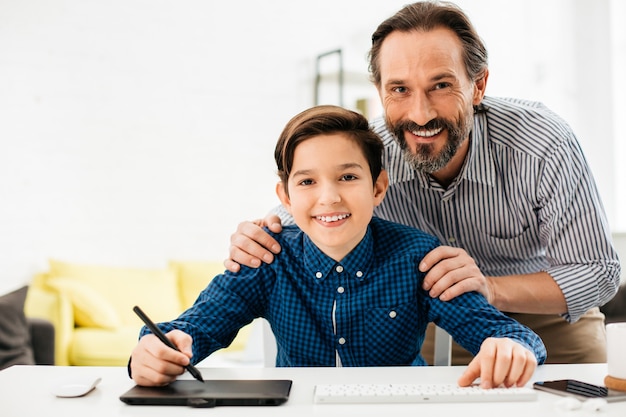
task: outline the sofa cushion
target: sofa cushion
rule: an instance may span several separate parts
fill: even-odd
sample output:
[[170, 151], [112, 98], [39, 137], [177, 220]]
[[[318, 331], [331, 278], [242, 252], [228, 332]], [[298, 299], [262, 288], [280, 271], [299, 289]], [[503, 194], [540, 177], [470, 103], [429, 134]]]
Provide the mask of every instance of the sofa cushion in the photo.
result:
[[25, 286], [0, 297], [0, 370], [15, 364], [30, 365], [35, 364], [33, 353], [30, 342], [30, 335], [24, 311], [24, 302], [29, 288]]
[[27, 317], [34, 318], [42, 318], [49, 321], [53, 324], [54, 330], [55, 357], [54, 364], [62, 366], [69, 365], [67, 354], [71, 339], [72, 334], [75, 327], [73, 308], [68, 297], [56, 291], [51, 290], [45, 283], [48, 278], [48, 274], [37, 274], [33, 281], [29, 287], [24, 308]]
[[[214, 277], [220, 274], [224, 273], [224, 263], [215, 261], [192, 261], [170, 260], [169, 266], [178, 276], [178, 286], [182, 303], [184, 309], [191, 307], [198, 297], [201, 291], [206, 288]], [[252, 331], [252, 325], [249, 324], [240, 329], [232, 343], [224, 350], [231, 351], [245, 350]]]
[[[186, 309], [193, 305], [201, 291], [205, 288], [215, 276], [223, 273], [225, 269], [223, 263], [215, 261], [194, 261], [170, 260], [169, 267], [179, 276], [179, 288], [183, 309]], [[234, 340], [226, 350], [230, 351], [245, 350], [252, 331], [252, 325], [247, 325], [240, 329]]]
[[140, 306], [154, 321], [168, 321], [177, 317], [182, 309], [178, 293], [176, 273], [172, 269], [132, 268], [80, 264], [64, 262], [57, 260], [50, 260], [50, 279], [57, 277], [70, 278], [78, 280], [90, 287], [104, 298], [109, 301], [119, 316], [122, 325], [140, 328], [142, 322], [131, 309], [136, 305]]
[[209, 283], [214, 277], [224, 272], [224, 265], [220, 262], [196, 261], [175, 261], [173, 260], [169, 262], [169, 267], [175, 271], [178, 277], [178, 284], [181, 298], [182, 308], [186, 309], [192, 306], [200, 293]]
[[77, 279], [62, 277], [52, 277], [45, 283], [50, 287], [59, 292], [66, 294], [70, 300], [73, 310], [75, 323], [77, 326], [107, 328], [113, 329], [121, 326], [121, 320], [119, 316], [111, 303], [101, 295], [92, 287]]
[[126, 366], [133, 350], [137, 343], [140, 329], [141, 326], [124, 326], [117, 329], [77, 328], [73, 333], [73, 338], [69, 352], [69, 361], [72, 365], [83, 366]]

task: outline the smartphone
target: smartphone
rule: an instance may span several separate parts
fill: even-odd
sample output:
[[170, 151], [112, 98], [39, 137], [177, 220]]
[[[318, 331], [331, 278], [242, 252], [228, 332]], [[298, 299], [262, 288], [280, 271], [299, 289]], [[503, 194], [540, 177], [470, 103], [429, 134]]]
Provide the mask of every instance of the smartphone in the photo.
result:
[[536, 382], [532, 385], [536, 389], [564, 396], [572, 396], [582, 400], [586, 400], [592, 398], [600, 398], [604, 399], [608, 402], [626, 401], [626, 392], [623, 392], [609, 389], [603, 386], [595, 385], [572, 379], [557, 380]]

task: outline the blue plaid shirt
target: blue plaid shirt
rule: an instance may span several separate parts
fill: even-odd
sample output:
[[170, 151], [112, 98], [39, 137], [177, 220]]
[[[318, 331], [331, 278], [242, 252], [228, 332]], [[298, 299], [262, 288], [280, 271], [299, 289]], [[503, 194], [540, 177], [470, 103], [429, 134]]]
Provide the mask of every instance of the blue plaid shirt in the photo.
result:
[[[158, 324], [164, 332], [179, 328], [193, 337], [193, 363], [197, 363], [215, 351], [230, 344], [240, 328], [258, 317], [264, 317], [270, 323], [277, 342], [276, 366], [336, 366], [337, 353], [343, 366], [427, 365], [420, 353], [427, 324], [432, 321], [450, 333], [457, 342], [475, 355], [486, 337], [508, 337], [516, 340], [534, 352], [540, 364], [545, 360], [546, 352], [541, 339], [529, 329], [504, 315], [491, 305], [479, 293], [467, 293], [446, 302], [431, 298], [420, 286], [423, 276], [417, 267], [424, 255], [439, 244], [436, 238], [413, 228], [374, 217], [365, 236], [358, 246], [339, 263], [321, 252], [301, 230], [294, 226], [286, 226], [282, 233], [273, 235], [283, 248], [273, 263], [256, 269], [243, 267], [239, 273], [226, 272], [214, 278], [201, 293], [193, 306], [172, 322]], [[144, 327], [142, 335], [149, 331]]]

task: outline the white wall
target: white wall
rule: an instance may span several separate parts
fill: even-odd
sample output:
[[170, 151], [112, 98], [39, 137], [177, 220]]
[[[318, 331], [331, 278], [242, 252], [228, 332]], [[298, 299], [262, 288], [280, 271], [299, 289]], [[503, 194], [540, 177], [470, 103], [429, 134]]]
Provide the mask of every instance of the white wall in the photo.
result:
[[[369, 38], [378, 23], [401, 7], [407, 1], [351, 0], [296, 1], [292, 0], [220, 2], [209, 0], [0, 0], [0, 292], [29, 281], [34, 273], [45, 270], [47, 258], [137, 266], [164, 266], [168, 259], [224, 259], [231, 235], [240, 221], [263, 216], [275, 203], [273, 145], [287, 119], [312, 104], [315, 55], [337, 48], [344, 49], [347, 72], [357, 75], [348, 80], [345, 105], [352, 108], [357, 97], [377, 98], [372, 87], [365, 83]], [[581, 140], [600, 181], [607, 208], [612, 212], [612, 162], [608, 162], [612, 141], [611, 92], [598, 91], [611, 82], [591, 77], [609, 56], [605, 30], [609, 0], [534, 0], [511, 3], [494, 0], [467, 0], [458, 2], [470, 14], [490, 50], [491, 76], [488, 94], [513, 95], [542, 100], [566, 117], [581, 134]], [[583, 40], [582, 22], [595, 25], [586, 31], [599, 37]], [[593, 107], [593, 121], [584, 116]]]
[[610, 87], [613, 92], [613, 112], [615, 116], [613, 122], [613, 142], [614, 146], [613, 159], [614, 169], [613, 176], [615, 182], [614, 195], [614, 229], [624, 232], [626, 231], [626, 165], [624, 161], [626, 157], [626, 130], [623, 126], [624, 118], [626, 111], [626, 73], [626, 26], [623, 22], [626, 17], [626, 2], [619, 0], [610, 0], [611, 12], [612, 48], [611, 52], [612, 80]]

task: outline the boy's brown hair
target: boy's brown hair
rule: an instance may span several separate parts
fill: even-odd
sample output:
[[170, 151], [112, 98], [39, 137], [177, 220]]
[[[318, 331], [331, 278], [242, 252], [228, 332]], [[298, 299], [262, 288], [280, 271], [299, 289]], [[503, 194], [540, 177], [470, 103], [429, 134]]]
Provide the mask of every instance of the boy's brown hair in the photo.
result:
[[338, 106], [322, 105], [307, 109], [293, 117], [286, 125], [277, 142], [274, 154], [279, 176], [288, 195], [287, 182], [292, 169], [295, 150], [300, 143], [315, 136], [343, 133], [357, 144], [362, 151], [369, 165], [373, 183], [375, 183], [382, 169], [382, 162], [383, 144], [379, 136], [372, 131], [366, 118], [358, 113]]

